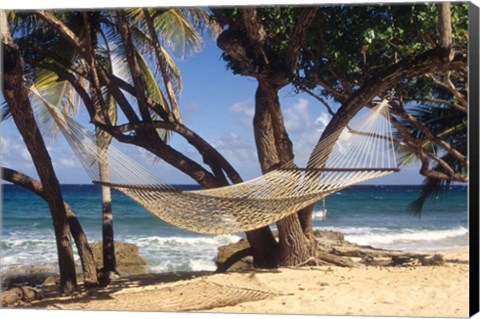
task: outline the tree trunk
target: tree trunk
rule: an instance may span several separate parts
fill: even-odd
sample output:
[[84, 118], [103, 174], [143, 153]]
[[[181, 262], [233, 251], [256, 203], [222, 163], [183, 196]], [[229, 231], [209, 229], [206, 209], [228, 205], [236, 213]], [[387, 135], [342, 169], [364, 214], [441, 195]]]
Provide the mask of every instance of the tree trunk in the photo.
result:
[[[278, 97], [278, 92], [279, 88], [263, 80], [258, 79], [259, 83], [255, 98], [255, 108], [254, 125], [255, 137], [259, 158], [263, 174], [282, 165], [293, 159], [292, 144], [285, 129], [285, 127]], [[311, 257], [316, 241], [312, 241], [309, 236], [305, 236], [300, 221], [297, 214], [293, 214], [281, 220], [277, 221], [277, 225], [279, 232], [279, 239], [277, 255], [276, 259], [279, 266], [294, 266], [302, 263]]]
[[[116, 262], [114, 244], [113, 217], [112, 211], [111, 190], [109, 186], [101, 185], [102, 224], [102, 249], [103, 259], [102, 284], [106, 285], [117, 275], [116, 266]], [[109, 182], [109, 177], [107, 153], [109, 140], [105, 132], [98, 128], [96, 130], [97, 146], [100, 150], [98, 160], [100, 180], [102, 183]]]
[[253, 263], [255, 267], [260, 268], [265, 268], [269, 269], [277, 267], [278, 263], [278, 245], [269, 227], [266, 226], [259, 229], [254, 230], [246, 232], [246, 237], [250, 245], [253, 258]]
[[452, 35], [451, 12], [451, 7], [450, 2], [442, 2], [437, 4], [439, 13], [438, 28], [438, 46], [442, 48], [450, 48], [452, 44]]
[[99, 280], [97, 274], [97, 269], [94, 257], [86, 235], [83, 230], [78, 220], [75, 216], [69, 205], [65, 203], [65, 207], [67, 212], [67, 217], [70, 228], [71, 233], [74, 239], [80, 259], [82, 267], [83, 272], [84, 284], [85, 287], [95, 287], [99, 285]]
[[[81, 261], [85, 286], [89, 287], [98, 286], [97, 270], [93, 254], [89, 245], [87, 237], [82, 228], [78, 220], [75, 216], [69, 205], [64, 201], [64, 205], [67, 213], [67, 218], [72, 236], [74, 238], [78, 253]], [[31, 177], [12, 169], [1, 167], [1, 178], [16, 185], [20, 186], [29, 190], [41, 197], [42, 199], [46, 200], [43, 185], [38, 181]]]
[[[54, 171], [51, 159], [49, 155], [35, 120], [23, 78], [24, 62], [8, 31], [2, 23], [2, 31], [6, 45], [4, 47], [5, 60], [4, 67], [4, 95], [6, 100], [10, 107], [13, 119], [22, 137], [33, 160], [36, 170], [45, 189], [45, 197], [51, 212], [54, 228], [58, 254], [60, 275], [60, 290], [64, 293], [71, 294], [77, 286], [72, 246], [70, 235], [70, 231], [67, 219], [67, 215], [60, 190], [60, 186]], [[5, 19], [4, 12], [1, 17]]]

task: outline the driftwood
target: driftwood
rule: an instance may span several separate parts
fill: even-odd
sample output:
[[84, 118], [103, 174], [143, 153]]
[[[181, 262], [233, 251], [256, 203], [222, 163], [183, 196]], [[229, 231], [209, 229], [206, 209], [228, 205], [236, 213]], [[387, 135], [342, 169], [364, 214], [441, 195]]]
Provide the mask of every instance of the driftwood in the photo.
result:
[[[316, 230], [314, 234], [318, 242], [316, 255], [300, 265], [331, 265], [343, 267], [354, 267], [362, 265], [373, 266], [425, 266], [442, 265], [446, 262], [442, 255], [438, 254], [431, 255], [427, 254], [410, 253], [401, 251], [380, 249], [369, 246], [362, 246], [346, 241], [343, 234], [339, 232], [329, 231], [320, 231]], [[233, 265], [230, 269], [239, 270], [252, 268], [253, 266], [250, 260], [245, 259], [249, 247], [247, 241], [243, 239], [239, 242], [219, 247], [219, 253], [217, 257], [217, 272], [227, 271], [228, 268]]]

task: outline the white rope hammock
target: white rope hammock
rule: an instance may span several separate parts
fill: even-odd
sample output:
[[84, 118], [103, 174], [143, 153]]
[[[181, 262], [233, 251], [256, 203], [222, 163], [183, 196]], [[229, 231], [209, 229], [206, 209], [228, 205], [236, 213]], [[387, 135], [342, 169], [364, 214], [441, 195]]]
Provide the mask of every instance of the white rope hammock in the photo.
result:
[[[199, 233], [212, 234], [221, 234], [242, 232], [268, 225], [293, 213], [343, 188], [397, 171], [396, 162], [387, 104], [385, 100], [374, 108], [365, 110], [346, 128], [333, 134], [319, 142], [314, 148], [307, 168], [298, 168], [291, 162], [258, 178], [241, 183], [219, 188], [190, 191], [180, 191], [167, 184], [133, 160], [113, 147], [103, 148], [97, 145], [95, 135], [87, 130], [71, 118], [62, 114], [57, 108], [48, 107], [54, 119], [94, 183], [108, 185], [127, 195], [161, 219], [178, 227]], [[108, 165], [108, 182], [100, 182], [99, 158], [105, 158]]]

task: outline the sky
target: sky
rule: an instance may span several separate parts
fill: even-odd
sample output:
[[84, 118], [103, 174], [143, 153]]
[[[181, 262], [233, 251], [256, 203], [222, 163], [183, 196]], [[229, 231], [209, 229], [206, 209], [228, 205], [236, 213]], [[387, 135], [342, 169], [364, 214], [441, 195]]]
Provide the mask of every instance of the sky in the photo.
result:
[[[226, 68], [226, 64], [221, 58], [221, 52], [212, 40], [205, 39], [204, 47], [201, 52], [181, 60], [176, 60], [183, 79], [183, 90], [179, 99], [180, 109], [185, 125], [209, 142], [236, 168], [244, 180], [261, 175], [254, 141], [252, 124], [256, 83], [255, 79], [234, 74]], [[287, 130], [293, 143], [296, 163], [305, 163], [307, 158], [321, 134], [330, 117], [323, 106], [313, 98], [305, 94], [295, 94], [292, 87], [285, 87], [279, 94]], [[2, 123], [0, 141], [1, 165], [15, 169], [38, 179], [30, 156], [11, 119]], [[91, 182], [70, 148], [61, 135], [55, 139], [47, 138], [47, 144], [60, 184], [87, 184]], [[195, 183], [191, 178], [162, 161], [156, 161], [145, 150], [129, 145], [114, 143], [116, 147], [148, 168], [164, 181], [173, 184], [190, 184]], [[368, 182], [370, 184], [420, 184], [424, 178], [418, 174], [419, 165], [402, 168], [401, 172]], [[170, 143], [181, 152], [202, 162], [194, 149], [179, 136], [174, 135]], [[83, 108], [75, 118], [90, 130], [94, 127], [89, 124], [86, 112]]]

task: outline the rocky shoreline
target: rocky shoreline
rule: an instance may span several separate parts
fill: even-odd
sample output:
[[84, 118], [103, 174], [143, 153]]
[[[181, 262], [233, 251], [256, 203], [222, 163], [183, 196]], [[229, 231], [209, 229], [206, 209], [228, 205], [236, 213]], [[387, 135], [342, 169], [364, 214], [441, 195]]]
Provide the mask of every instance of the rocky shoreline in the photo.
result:
[[[331, 266], [348, 267], [371, 266], [396, 267], [427, 266], [435, 266], [442, 265], [453, 260], [447, 260], [440, 254], [412, 253], [379, 249], [368, 246], [362, 246], [346, 241], [343, 234], [339, 232], [315, 230], [314, 234], [318, 243], [316, 260], [309, 263], [310, 266]], [[23, 268], [8, 269], [2, 273], [1, 279], [2, 287], [2, 306], [14, 306], [20, 303], [26, 303], [43, 298], [51, 293], [55, 293], [60, 276], [54, 272], [44, 271], [49, 268], [44, 265]], [[139, 254], [138, 248], [135, 244], [116, 242], [115, 247], [118, 271], [125, 278], [134, 275], [148, 274], [148, 264]], [[248, 241], [243, 237], [238, 242], [218, 247], [218, 253], [215, 261], [217, 265], [222, 265], [232, 255], [249, 247]], [[253, 269], [253, 260], [250, 255], [239, 260], [228, 268], [228, 272], [248, 271]], [[93, 242], [91, 246], [98, 269], [102, 267], [101, 242]], [[77, 279], [80, 284], [83, 280], [80, 274]]]
[[[401, 251], [380, 249], [369, 246], [363, 246], [346, 241], [343, 233], [333, 231], [315, 230], [314, 235], [317, 240], [317, 256], [316, 260], [312, 260], [309, 264], [320, 266], [323, 265], [328, 265], [344, 267], [354, 267], [362, 265], [373, 266], [432, 266], [445, 264], [446, 260], [441, 254], [430, 253], [413, 253]], [[216, 262], [217, 266], [223, 264], [231, 256], [237, 252], [249, 248], [248, 242], [244, 237], [237, 242], [219, 247]], [[247, 256], [234, 263], [227, 271], [249, 270], [253, 268], [253, 260], [251, 256]]]
[[[2, 306], [8, 306], [17, 302], [28, 302], [33, 300], [40, 299], [44, 296], [43, 290], [54, 290], [59, 281], [59, 274], [51, 269], [56, 269], [57, 265], [54, 263], [48, 264], [31, 265], [23, 267], [18, 267], [2, 268], [1, 280], [2, 298]], [[115, 250], [118, 272], [125, 276], [129, 276], [139, 274], [144, 274], [148, 272], [148, 264], [139, 254], [139, 250], [137, 245], [131, 243], [121, 242], [115, 242]], [[101, 241], [96, 241], [91, 243], [91, 247], [96, 264], [99, 269], [103, 267], [102, 249], [102, 245]], [[82, 271], [79, 262], [76, 266], [77, 278], [77, 282], [83, 283]]]

